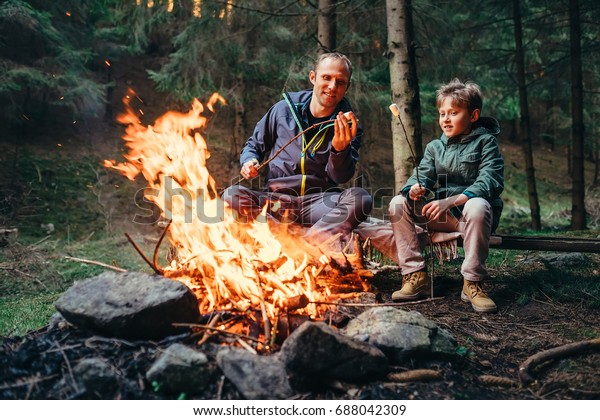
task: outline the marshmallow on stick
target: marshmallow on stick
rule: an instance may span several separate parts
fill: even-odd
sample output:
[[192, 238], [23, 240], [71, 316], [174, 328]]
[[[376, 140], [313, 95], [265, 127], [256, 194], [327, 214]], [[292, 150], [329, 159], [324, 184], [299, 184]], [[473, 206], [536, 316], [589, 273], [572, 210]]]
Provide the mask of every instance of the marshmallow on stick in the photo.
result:
[[389, 106], [389, 108], [390, 110], [394, 116], [399, 117], [400, 113], [398, 106], [394, 103]]

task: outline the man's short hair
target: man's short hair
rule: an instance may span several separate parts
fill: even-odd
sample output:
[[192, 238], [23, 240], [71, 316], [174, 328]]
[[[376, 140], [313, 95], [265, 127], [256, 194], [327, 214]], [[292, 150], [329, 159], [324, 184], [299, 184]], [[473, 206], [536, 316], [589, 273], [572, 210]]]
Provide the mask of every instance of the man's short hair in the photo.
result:
[[330, 52], [328, 53], [324, 53], [318, 56], [316, 60], [314, 61], [313, 70], [316, 74], [318, 67], [320, 63], [326, 59], [340, 60], [344, 62], [348, 68], [349, 74], [349, 79], [351, 78], [353, 70], [352, 65], [348, 57], [341, 53], [337, 52]]

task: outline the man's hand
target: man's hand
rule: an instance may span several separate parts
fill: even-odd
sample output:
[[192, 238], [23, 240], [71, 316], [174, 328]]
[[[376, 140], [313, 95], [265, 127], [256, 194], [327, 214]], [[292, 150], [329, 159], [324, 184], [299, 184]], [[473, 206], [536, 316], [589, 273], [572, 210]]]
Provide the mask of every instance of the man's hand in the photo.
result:
[[335, 151], [341, 151], [347, 148], [350, 144], [352, 139], [357, 136], [358, 128], [358, 121], [353, 112], [349, 112], [345, 113], [339, 112], [335, 119], [334, 132], [334, 136], [332, 140], [332, 146]]
[[255, 177], [258, 176], [258, 168], [259, 164], [258, 160], [254, 159], [251, 159], [243, 164], [240, 172], [241, 176], [245, 178], [246, 179], [250, 179]]

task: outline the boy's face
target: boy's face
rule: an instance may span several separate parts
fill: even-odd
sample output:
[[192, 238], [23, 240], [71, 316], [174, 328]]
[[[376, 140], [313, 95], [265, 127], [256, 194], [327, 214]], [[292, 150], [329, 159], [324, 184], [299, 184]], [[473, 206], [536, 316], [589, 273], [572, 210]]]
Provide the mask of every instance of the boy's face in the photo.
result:
[[439, 113], [439, 125], [448, 138], [470, 133], [471, 129], [472, 123], [476, 121], [479, 117], [480, 110], [478, 108], [470, 113], [466, 105], [458, 104], [453, 104], [451, 98], [445, 98], [441, 103], [438, 109]]

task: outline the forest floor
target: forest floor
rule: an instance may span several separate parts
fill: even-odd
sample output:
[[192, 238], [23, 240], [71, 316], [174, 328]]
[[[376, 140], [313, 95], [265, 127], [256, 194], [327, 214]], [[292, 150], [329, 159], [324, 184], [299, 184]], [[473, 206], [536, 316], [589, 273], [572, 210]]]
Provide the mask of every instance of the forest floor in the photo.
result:
[[[496, 314], [476, 314], [460, 298], [461, 279], [459, 272], [459, 262], [451, 262], [436, 268], [434, 294], [441, 299], [408, 306], [404, 308], [418, 311], [452, 333], [458, 342], [457, 358], [452, 360], [414, 360], [396, 370], [427, 368], [441, 371], [441, 380], [397, 384], [383, 381], [299, 395], [299, 398], [336, 399], [600, 399], [600, 352], [597, 346], [594, 350], [559, 354], [532, 370], [535, 381], [525, 387], [519, 380], [519, 368], [530, 357], [541, 351], [600, 337], [600, 273], [600, 255], [578, 254], [561, 265], [553, 265], [544, 252], [492, 250], [490, 266], [491, 279], [485, 287], [500, 308]], [[148, 343], [132, 348], [126, 345], [103, 349], [98, 345], [92, 350], [84, 344], [90, 337], [79, 332], [51, 330], [44, 327], [18, 337], [6, 337], [0, 344], [0, 397], [6, 399], [44, 399], [54, 395], [61, 381], [68, 383], [68, 370], [57, 362], [56, 366], [41, 366], [31, 362], [30, 372], [23, 371], [23, 377], [42, 379], [21, 384], [5, 383], [9, 367], [20, 360], [31, 360], [38, 353], [51, 351], [52, 343], [60, 343], [65, 352], [58, 358], [67, 358], [74, 362], [88, 351], [112, 360], [122, 375], [130, 376], [132, 383], [144, 382], [140, 377], [151, 362], [139, 348], [156, 345]], [[86, 155], [92, 146], [95, 153], [117, 158], [122, 147], [123, 127], [113, 123], [105, 123], [88, 129], [82, 136], [84, 141], [62, 142], [60, 153], [75, 157]], [[116, 74], [117, 94], [129, 85], [141, 85], [140, 95], [145, 98], [146, 114], [156, 117], [166, 110], [157, 93], [135, 79], [136, 75], [126, 71]], [[227, 185], [239, 168], [231, 165], [225, 141], [213, 149], [209, 169], [219, 185]], [[565, 178], [556, 169], [557, 162], [565, 158], [559, 153], [543, 151], [535, 174], [550, 185], [559, 185]], [[373, 287], [380, 293], [383, 302], [390, 302], [391, 293], [400, 286], [399, 272], [392, 267], [378, 272], [371, 280]], [[150, 399], [165, 398], [148, 385], [120, 394], [120, 398]], [[113, 221], [131, 220], [131, 208], [116, 200], [108, 211]], [[508, 166], [521, 167], [520, 147], [503, 143], [502, 148]], [[222, 399], [236, 399], [241, 397], [230, 383], [219, 392]], [[216, 385], [205, 393], [187, 397], [211, 399], [217, 397]], [[374, 160], [389, 162], [389, 150], [382, 149]], [[228, 135], [229, 129], [215, 127], [211, 136]], [[122, 226], [114, 225], [113, 230], [134, 228], [124, 222]], [[156, 228], [145, 226], [142, 233], [156, 233]], [[508, 211], [507, 218], [513, 217], [517, 213]], [[114, 106], [116, 113], [119, 105], [116, 97]], [[39, 153], [47, 153], [41, 145]]]

